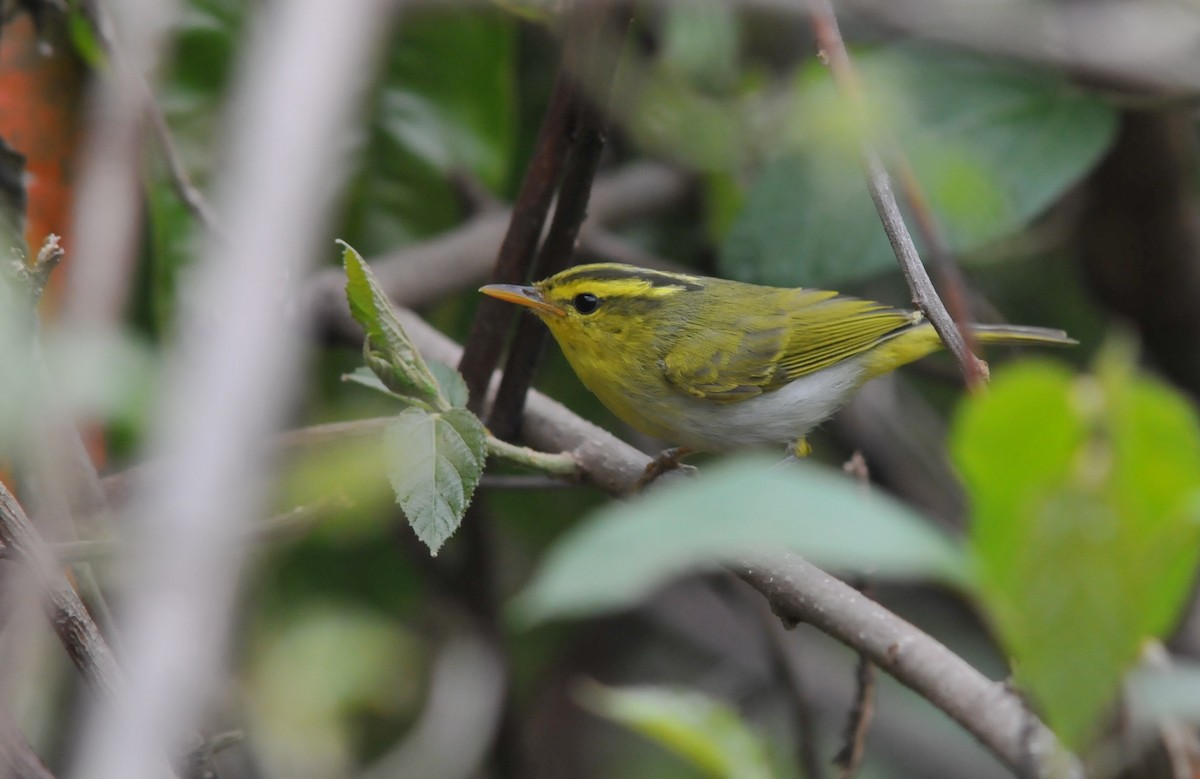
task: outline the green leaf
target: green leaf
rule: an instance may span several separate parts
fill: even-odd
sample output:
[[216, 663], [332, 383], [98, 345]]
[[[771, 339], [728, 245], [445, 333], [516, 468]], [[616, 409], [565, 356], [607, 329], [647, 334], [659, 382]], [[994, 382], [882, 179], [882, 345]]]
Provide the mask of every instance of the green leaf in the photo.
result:
[[431, 413], [421, 408], [408, 408], [384, 431], [384, 450], [388, 460], [389, 477], [398, 502], [418, 536], [435, 555], [445, 541], [459, 526], [481, 476], [486, 457], [486, 431], [478, 419], [465, 409], [455, 409], [442, 413]]
[[390, 390], [370, 368], [362, 366], [349, 373], [341, 375], [342, 381], [357, 384], [387, 395], [394, 398], [403, 398]]
[[789, 153], [765, 165], [748, 191], [745, 206], [722, 246], [719, 267], [729, 277], [774, 284], [837, 287], [894, 267], [895, 259], [867, 190], [854, 140], [865, 125], [879, 125], [907, 154], [951, 250], [965, 254], [1021, 229], [1085, 175], [1111, 143], [1115, 130], [1115, 111], [1103, 99], [1080, 92], [1060, 77], [961, 54], [906, 45], [861, 52], [856, 58], [868, 96], [865, 119], [850, 114], [838, 98], [825, 67], [815, 64], [800, 72]]
[[962, 472], [973, 506], [970, 546], [981, 596], [1014, 662], [1016, 676], [1043, 709], [1049, 722], [1071, 748], [1084, 745], [1116, 694], [1122, 676], [1132, 666], [1145, 639], [1168, 632], [1183, 605], [1198, 558], [1200, 529], [1200, 427], [1190, 406], [1166, 387], [1109, 362], [1101, 365], [1100, 377], [1074, 377], [1064, 368], [1047, 364], [1027, 364], [998, 373], [989, 393], [969, 400], [958, 416], [953, 435], [953, 456]]
[[662, 687], [611, 688], [590, 682], [579, 689], [578, 700], [592, 712], [632, 729], [682, 757], [709, 776], [721, 779], [769, 779], [772, 775], [767, 741], [742, 721], [737, 712], [724, 704], [696, 691]]
[[387, 388], [398, 395], [440, 410], [450, 407], [441, 395], [436, 381], [416, 348], [394, 314], [388, 297], [361, 256], [348, 243], [340, 242], [344, 248], [343, 260], [347, 278], [346, 291], [351, 314], [367, 333], [366, 363]]
[[884, 576], [932, 576], [956, 582], [962, 576], [961, 553], [948, 539], [902, 505], [881, 494], [866, 491], [839, 473], [808, 463], [784, 468], [767, 456], [745, 456], [708, 467], [693, 481], [665, 486], [631, 502], [607, 506], [556, 545], [514, 604], [519, 617], [530, 622], [565, 616], [581, 616], [628, 607], [673, 578], [689, 570], [734, 560], [747, 550], [791, 548], [819, 564], [845, 570], [869, 571]]
[[442, 395], [453, 408], [465, 408], [469, 398], [468, 388], [462, 375], [454, 368], [443, 363], [434, 361], [427, 364], [430, 370], [440, 388]]
[[516, 27], [512, 19], [500, 12], [475, 9], [442, 8], [408, 16], [392, 44], [372, 103], [369, 133], [362, 157], [365, 166], [352, 184], [347, 227], [356, 244], [371, 254], [450, 229], [460, 218], [460, 200], [448, 178], [452, 175], [469, 174], [497, 195], [503, 194], [512, 170], [516, 136]]

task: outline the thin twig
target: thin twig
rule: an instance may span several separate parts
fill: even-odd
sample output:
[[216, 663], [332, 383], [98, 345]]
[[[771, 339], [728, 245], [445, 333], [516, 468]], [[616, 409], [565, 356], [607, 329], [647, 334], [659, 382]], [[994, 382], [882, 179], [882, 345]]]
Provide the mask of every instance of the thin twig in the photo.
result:
[[[847, 718], [842, 747], [832, 761], [840, 770], [840, 779], [851, 779], [857, 772], [865, 755], [866, 736], [874, 713], [875, 667], [867, 653], [859, 650], [856, 674], [856, 690], [853, 704]], [[865, 457], [857, 449], [843, 465], [843, 471], [857, 480], [865, 494], [871, 490], [870, 472]], [[865, 578], [857, 583], [856, 589], [865, 596], [870, 596], [869, 585]]]
[[198, 187], [193, 182], [176, 144], [164, 114], [155, 97], [154, 91], [139, 70], [131, 65], [112, 30], [113, 26], [104, 2], [90, 2], [83, 5], [84, 15], [91, 24], [92, 31], [111, 62], [125, 70], [142, 103], [142, 108], [154, 134], [167, 169], [168, 177], [172, 187], [180, 201], [205, 229], [214, 235], [224, 237], [225, 233], [214, 210]]
[[776, 677], [780, 679], [788, 692], [798, 731], [796, 741], [797, 759], [806, 779], [823, 779], [826, 775], [817, 742], [818, 735], [808, 691], [801, 674], [792, 659], [791, 635], [772, 612], [769, 604], [758, 595], [754, 594], [755, 603], [750, 605], [762, 628], [771, 662], [774, 667]]
[[[864, 125], [861, 143], [861, 157], [871, 196], [916, 304], [926, 316], [958, 362], [967, 386], [972, 389], [980, 388], [987, 378], [987, 365], [974, 355], [938, 295], [922, 263], [891, 188], [890, 176]], [[808, 0], [813, 28], [823, 57], [828, 63], [835, 83], [849, 106], [862, 116], [864, 100], [862, 88], [842, 38], [830, 0]]]
[[893, 145], [889, 157], [896, 171], [902, 197], [916, 220], [916, 225], [943, 291], [944, 302], [969, 350], [974, 354], [977, 346], [975, 335], [969, 325], [973, 320], [966, 281], [953, 255], [908, 157], [901, 149]]
[[851, 779], [857, 772], [865, 755], [865, 744], [866, 736], [874, 711], [875, 677], [875, 666], [866, 654], [860, 652], [856, 672], [856, 690], [855, 701], [847, 720], [843, 746], [834, 759], [834, 765], [840, 769], [840, 779]]
[[[336, 509], [350, 507], [350, 501], [340, 496], [334, 496], [307, 505], [299, 506], [291, 510], [260, 521], [251, 527], [245, 534], [245, 541], [255, 543], [294, 538], [306, 532]], [[86, 539], [47, 544], [47, 549], [59, 563], [76, 564], [83, 562], [92, 562], [120, 555], [129, 551], [129, 543], [122, 539]], [[0, 560], [11, 559], [16, 555], [8, 546], [0, 546]]]

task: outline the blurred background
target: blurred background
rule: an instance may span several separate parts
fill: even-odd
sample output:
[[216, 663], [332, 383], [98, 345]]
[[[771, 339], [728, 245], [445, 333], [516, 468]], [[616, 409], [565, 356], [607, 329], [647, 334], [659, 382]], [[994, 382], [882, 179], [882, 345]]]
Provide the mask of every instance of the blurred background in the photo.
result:
[[[263, 434], [397, 414], [395, 401], [341, 378], [363, 364], [361, 333], [346, 316], [338, 238], [362, 253], [393, 298], [460, 343], [466, 338], [523, 180], [539, 155], [539, 131], [564, 77], [603, 113], [604, 143], [576, 261], [617, 261], [775, 285], [824, 287], [909, 308], [912, 302], [866, 188], [858, 156], [863, 132], [883, 141], [893, 175], [923, 191], [924, 204], [901, 197], [912, 230], [950, 307], [977, 320], [1063, 328], [1081, 343], [1049, 357], [1083, 372], [1110, 337], [1136, 347], [1136, 367], [1193, 406], [1200, 393], [1200, 215], [1196, 97], [1200, 92], [1200, 7], [1188, 0], [1089, 2], [1014, 0], [849, 0], [835, 5], [864, 91], [864, 104], [847, 108], [818, 52], [806, 3], [775, 0], [602, 3], [551, 1], [324, 4], [347, 30], [336, 66], [318, 48], [290, 62], [272, 46], [303, 3], [194, 0], [171, 3], [10, 0], [0, 6], [0, 215], [17, 264], [3, 317], [0, 439], [8, 483], [124, 663], [138, 659], [137, 606], [123, 606], [149, 574], [130, 562], [155, 507], [177, 505], [230, 520], [238, 551], [210, 580], [218, 591], [192, 697], [200, 719], [181, 729], [203, 744], [187, 774], [242, 777], [830, 777], [856, 691], [856, 654], [808, 626], [785, 632], [757, 592], [725, 573], [686, 575], [617, 613], [525, 626], [506, 607], [558, 541], [613, 499], [596, 487], [489, 469], [461, 530], [433, 557], [404, 520], [375, 446], [302, 434], [252, 458], [245, 440], [234, 459], [187, 437], [189, 359], [200, 377], [220, 373], [195, 344], [218, 332], [249, 345], [227, 367], [264, 365], [262, 383], [212, 401], [205, 424]], [[895, 495], [950, 538], [963, 539], [973, 513], [945, 443], [964, 386], [954, 362], [943, 354], [876, 382], [812, 436], [816, 462], [836, 468], [861, 451], [875, 489]], [[13, 776], [87, 775], [88, 691], [41, 610], [38, 577], [23, 576], [10, 548], [0, 566], [0, 734], [41, 756], [44, 767], [8, 767]], [[880, 672], [860, 777], [999, 777], [1011, 772], [935, 707]], [[985, 600], [968, 588], [877, 581], [871, 595], [998, 681], [1012, 672]], [[1200, 776], [1190, 733], [1138, 741], [1107, 718], [1093, 741], [1097, 776]], [[227, 477], [246, 494], [228, 507], [209, 492], [154, 499], [157, 457], [176, 450], [254, 468]], [[588, 393], [552, 345], [534, 382], [538, 389], [648, 453], [664, 446], [623, 426]], [[1178, 661], [1200, 652], [1200, 626], [1173, 595], [1164, 644]], [[632, 714], [594, 685], [670, 691]], [[32, 263], [49, 234], [59, 235], [66, 255], [47, 277]], [[698, 732], [734, 739], [720, 760], [697, 757]], [[987, 355], [995, 374], [1023, 355], [1000, 349]], [[291, 186], [306, 205], [271, 215]], [[719, 724], [679, 724], [712, 705]], [[253, 187], [278, 173], [283, 196]], [[247, 123], [274, 120], [264, 142]], [[228, 321], [257, 307], [263, 320]]]

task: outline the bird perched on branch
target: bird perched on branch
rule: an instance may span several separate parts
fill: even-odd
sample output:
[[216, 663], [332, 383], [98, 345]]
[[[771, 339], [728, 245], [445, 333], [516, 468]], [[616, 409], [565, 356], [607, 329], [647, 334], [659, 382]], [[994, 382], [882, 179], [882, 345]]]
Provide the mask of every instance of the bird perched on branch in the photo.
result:
[[[792, 454], [803, 457], [811, 451], [805, 436], [844, 404], [864, 383], [942, 348], [941, 338], [920, 313], [817, 289], [772, 287], [608, 263], [576, 266], [529, 286], [487, 285], [482, 293], [529, 308], [547, 325], [582, 382], [618, 417], [640, 431], [680, 446], [674, 457], [692, 450], [715, 452], [767, 444], [787, 443]], [[1037, 327], [971, 324], [974, 339], [983, 344], [1033, 344], [1066, 345], [1077, 343], [1062, 331]]]

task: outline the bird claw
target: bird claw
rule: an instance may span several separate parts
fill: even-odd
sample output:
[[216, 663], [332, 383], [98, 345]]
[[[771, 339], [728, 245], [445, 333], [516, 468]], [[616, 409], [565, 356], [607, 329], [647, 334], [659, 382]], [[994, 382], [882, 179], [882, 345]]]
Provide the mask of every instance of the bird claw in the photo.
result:
[[688, 469], [694, 471], [694, 467], [683, 464], [681, 459], [693, 453], [693, 450], [686, 447], [674, 447], [662, 451], [648, 463], [643, 474], [634, 486], [634, 492], [640, 492], [665, 473], [671, 471]]

